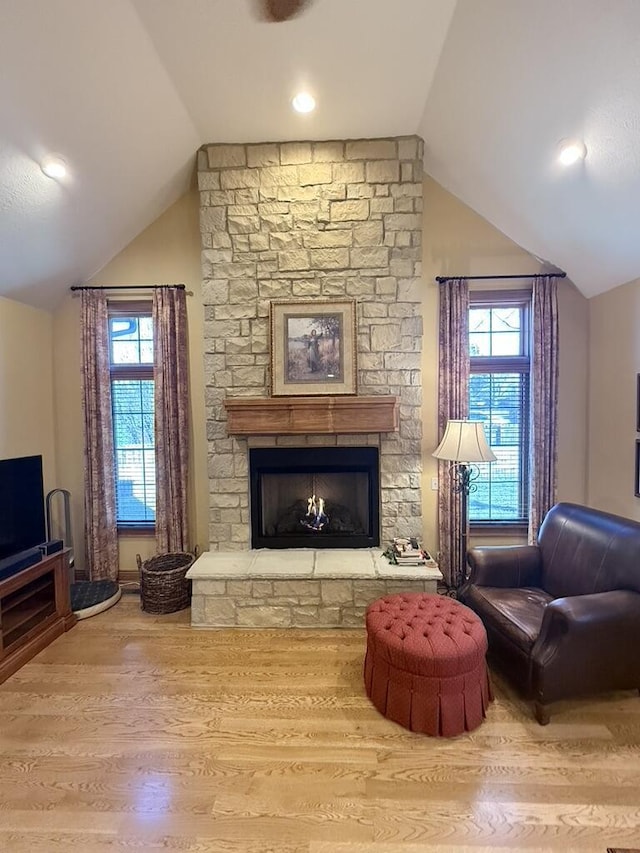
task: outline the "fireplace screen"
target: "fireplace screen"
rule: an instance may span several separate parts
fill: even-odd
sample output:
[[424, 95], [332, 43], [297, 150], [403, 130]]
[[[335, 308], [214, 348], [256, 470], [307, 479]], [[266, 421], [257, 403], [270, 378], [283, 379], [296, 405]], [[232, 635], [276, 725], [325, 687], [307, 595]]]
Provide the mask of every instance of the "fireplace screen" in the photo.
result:
[[379, 484], [377, 448], [263, 448], [250, 450], [252, 547], [288, 548], [297, 547], [332, 548], [347, 548], [371, 547], [379, 545]]

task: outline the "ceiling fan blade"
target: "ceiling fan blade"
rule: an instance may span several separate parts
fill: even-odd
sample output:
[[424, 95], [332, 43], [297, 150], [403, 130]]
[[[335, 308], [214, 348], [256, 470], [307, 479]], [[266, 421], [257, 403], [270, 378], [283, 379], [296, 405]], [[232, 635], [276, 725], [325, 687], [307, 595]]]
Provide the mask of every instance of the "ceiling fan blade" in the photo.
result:
[[272, 22], [282, 22], [291, 18], [300, 13], [310, 0], [263, 0], [262, 5], [262, 11], [265, 19]]

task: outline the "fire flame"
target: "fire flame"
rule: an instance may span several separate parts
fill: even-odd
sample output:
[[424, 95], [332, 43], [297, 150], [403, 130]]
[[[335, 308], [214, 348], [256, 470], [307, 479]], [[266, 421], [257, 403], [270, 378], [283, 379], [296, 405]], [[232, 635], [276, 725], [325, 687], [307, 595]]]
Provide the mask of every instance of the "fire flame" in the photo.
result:
[[300, 522], [308, 529], [315, 531], [320, 531], [328, 524], [329, 519], [324, 510], [325, 506], [325, 500], [321, 497], [317, 497], [315, 494], [307, 499], [307, 512], [305, 517]]

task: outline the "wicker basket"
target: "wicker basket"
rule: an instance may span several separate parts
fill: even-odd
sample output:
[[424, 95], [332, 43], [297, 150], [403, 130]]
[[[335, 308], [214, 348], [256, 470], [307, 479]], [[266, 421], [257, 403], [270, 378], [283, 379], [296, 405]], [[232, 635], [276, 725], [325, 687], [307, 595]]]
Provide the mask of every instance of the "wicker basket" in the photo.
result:
[[136, 555], [140, 577], [141, 610], [154, 614], [164, 614], [174, 612], [190, 606], [191, 592], [191, 583], [185, 576], [187, 571], [195, 559], [195, 555], [187, 552], [175, 552], [155, 556], [142, 561], [140, 555]]

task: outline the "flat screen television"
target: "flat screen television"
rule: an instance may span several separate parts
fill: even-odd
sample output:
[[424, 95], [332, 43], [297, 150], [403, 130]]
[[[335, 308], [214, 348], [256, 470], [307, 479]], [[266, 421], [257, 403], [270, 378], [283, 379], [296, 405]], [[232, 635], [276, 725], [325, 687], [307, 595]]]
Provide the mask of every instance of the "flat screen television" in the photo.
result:
[[46, 540], [43, 478], [42, 455], [0, 460], [0, 560], [28, 549], [36, 547]]

